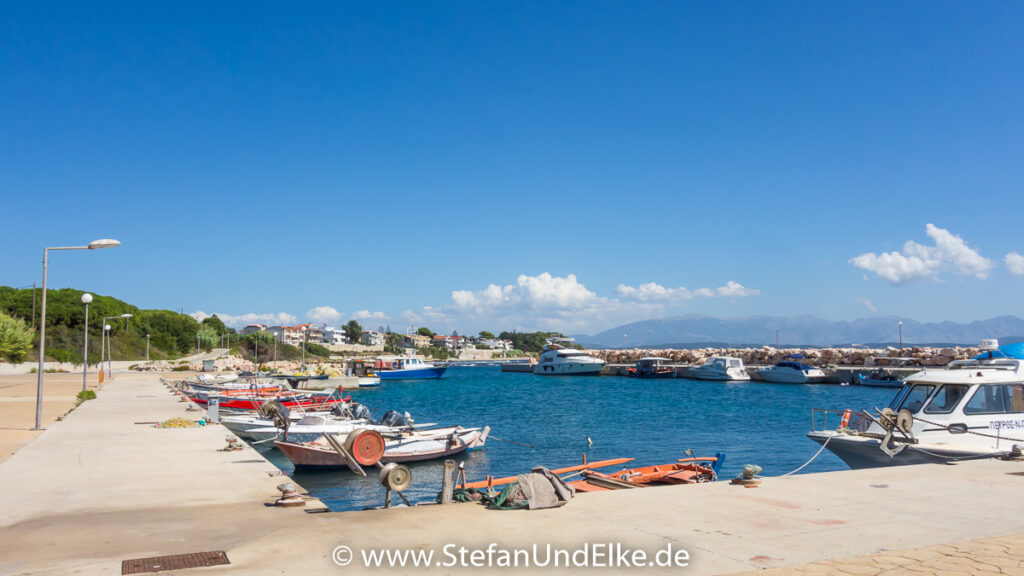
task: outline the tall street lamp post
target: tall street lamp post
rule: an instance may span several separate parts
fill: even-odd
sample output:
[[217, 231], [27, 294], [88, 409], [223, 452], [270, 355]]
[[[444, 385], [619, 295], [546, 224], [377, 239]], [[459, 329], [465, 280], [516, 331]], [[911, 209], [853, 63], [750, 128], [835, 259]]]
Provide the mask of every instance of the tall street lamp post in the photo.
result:
[[87, 388], [88, 344], [88, 327], [89, 329], [88, 316], [89, 304], [93, 299], [93, 295], [86, 293], [81, 296], [81, 300], [85, 305], [84, 334], [83, 357], [83, 393]]
[[37, 392], [35, 430], [41, 430], [43, 385], [44, 380], [46, 309], [47, 285], [48, 251], [53, 250], [82, 250], [87, 249], [92, 250], [119, 246], [121, 242], [111, 239], [98, 239], [85, 246], [53, 247], [44, 248], [43, 271], [42, 294], [40, 320], [40, 333], [39, 356], [37, 375]]
[[150, 335], [148, 332], [146, 335], [147, 342], [146, 353], [146, 361], [149, 362], [150, 360], [150, 352], [149, 354], [150, 346]]
[[[106, 342], [106, 348], [107, 358], [106, 358], [108, 365], [106, 373], [108, 379], [112, 378], [111, 371], [112, 369], [110, 361], [112, 344], [110, 336], [110, 332], [112, 328], [110, 324], [103, 323], [103, 331]], [[101, 367], [104, 360], [101, 356]]]
[[899, 328], [899, 347], [900, 355], [902, 358], [902, 322], [901, 320], [898, 324]]
[[303, 371], [305, 368], [305, 351], [306, 333], [307, 327], [303, 325], [302, 330], [302, 363]]
[[[107, 376], [108, 378], [112, 377], [112, 344], [111, 333], [112, 327], [106, 321], [119, 318], [126, 319], [133, 317], [129, 312], [121, 315], [103, 318], [103, 328], [106, 339], [107, 367]], [[104, 360], [101, 353], [101, 366]]]

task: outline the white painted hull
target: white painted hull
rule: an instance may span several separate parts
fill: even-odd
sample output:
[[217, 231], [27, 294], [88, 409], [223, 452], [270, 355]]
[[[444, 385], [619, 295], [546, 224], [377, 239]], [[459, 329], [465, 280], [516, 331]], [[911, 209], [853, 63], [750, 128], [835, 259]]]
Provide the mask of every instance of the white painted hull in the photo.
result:
[[789, 368], [781, 368], [775, 367], [758, 371], [759, 376], [764, 382], [779, 383], [804, 384], [821, 382], [825, 380], [826, 376], [821, 370], [810, 370], [806, 371]]
[[710, 370], [690, 369], [688, 376], [695, 379], [719, 381], [745, 381], [750, 380], [750, 376], [744, 371], [730, 369], [729, 371], [723, 372]]
[[587, 362], [552, 362], [550, 363], [540, 363], [534, 366], [533, 371], [534, 374], [551, 376], [560, 375], [599, 375], [604, 366], [603, 362], [597, 362], [593, 363]]

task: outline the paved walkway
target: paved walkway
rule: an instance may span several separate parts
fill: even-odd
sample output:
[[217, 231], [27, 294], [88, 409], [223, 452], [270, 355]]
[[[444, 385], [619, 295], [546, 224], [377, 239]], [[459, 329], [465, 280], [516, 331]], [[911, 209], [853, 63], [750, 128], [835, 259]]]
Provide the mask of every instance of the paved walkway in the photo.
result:
[[1000, 574], [1007, 575], [1024, 575], [1024, 532], [1000, 537], [912, 549], [887, 551], [878, 554], [838, 560], [828, 560], [795, 566], [750, 572], [749, 576], [806, 576], [826, 574], [877, 576], [944, 576], [967, 575], [991, 576]]
[[[1023, 557], [1016, 536], [1024, 533], [1024, 516], [1019, 512], [1024, 463], [989, 461], [840, 472], [767, 479], [755, 490], [720, 483], [580, 495], [562, 509], [502, 512], [471, 504], [318, 514], [268, 507], [282, 478], [255, 451], [221, 452], [227, 433], [221, 426], [157, 430], [150, 423], [173, 417], [197, 418], [162, 387], [154, 374], [121, 377], [0, 465], [0, 575], [119, 574], [122, 560], [225, 549], [232, 564], [224, 567], [176, 571], [172, 574], [303, 574], [416, 573], [507, 574], [518, 570], [499, 567], [370, 568], [363, 564], [361, 552], [388, 548], [417, 550], [442, 555], [445, 545], [485, 551], [492, 542], [506, 549], [528, 549], [534, 545], [577, 550], [585, 544], [613, 543], [652, 554], [668, 546], [689, 551], [688, 567], [645, 567], [632, 570], [644, 574], [726, 574], [773, 568], [769, 574], [830, 573], [934, 573], [967, 560], [974, 562], [962, 575], [997, 567], [1010, 574], [1020, 566], [998, 564]], [[333, 564], [332, 553], [340, 544], [350, 547], [357, 559], [344, 569]], [[519, 569], [524, 574], [577, 572], [563, 566]]]
[[[34, 430], [35, 422], [35, 408], [37, 388], [37, 374], [24, 374], [22, 375], [0, 376], [0, 462], [4, 461], [17, 451], [40, 435], [42, 431]], [[45, 429], [76, 405], [76, 395], [82, 390], [82, 376], [80, 372], [75, 374], [67, 373], [44, 374], [42, 424]], [[98, 391], [97, 374], [89, 374], [89, 389]]]

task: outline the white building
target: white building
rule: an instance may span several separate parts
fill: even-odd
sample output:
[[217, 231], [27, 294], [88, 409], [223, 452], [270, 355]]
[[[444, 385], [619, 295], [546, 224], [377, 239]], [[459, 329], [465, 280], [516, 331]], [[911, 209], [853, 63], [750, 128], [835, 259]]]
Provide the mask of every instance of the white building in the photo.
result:
[[339, 345], [348, 343], [348, 340], [343, 330], [339, 328], [331, 327], [323, 327], [323, 341], [325, 345]]
[[386, 339], [385, 334], [379, 331], [363, 330], [361, 337], [362, 344], [369, 346], [384, 346]]

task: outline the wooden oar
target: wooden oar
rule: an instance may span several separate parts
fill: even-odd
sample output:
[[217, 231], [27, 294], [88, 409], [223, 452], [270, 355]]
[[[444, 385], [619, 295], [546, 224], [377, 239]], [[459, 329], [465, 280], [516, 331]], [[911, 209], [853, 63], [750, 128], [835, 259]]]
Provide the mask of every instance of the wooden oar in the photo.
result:
[[696, 457], [694, 458], [689, 458], [679, 459], [676, 461], [680, 463], [693, 462], [717, 462], [719, 458], [715, 457]]
[[[617, 465], [632, 461], [635, 458], [620, 458], [589, 463], [576, 466], [553, 470], [550, 471], [557, 475], [594, 468], [599, 468]], [[480, 488], [498, 486], [508, 484], [517, 480], [518, 476], [507, 477], [487, 480], [466, 484], [464, 488]]]

